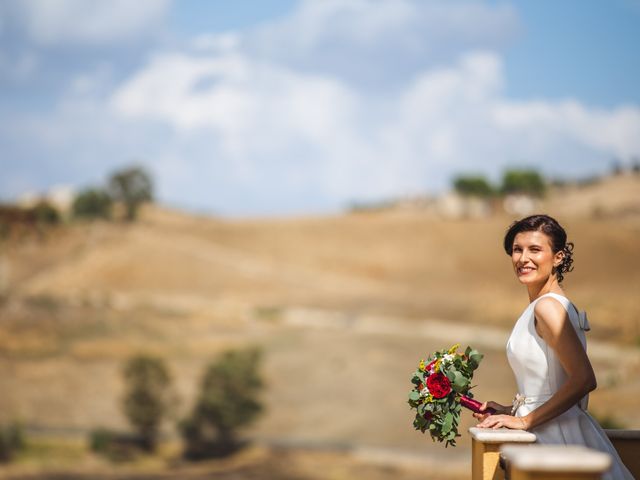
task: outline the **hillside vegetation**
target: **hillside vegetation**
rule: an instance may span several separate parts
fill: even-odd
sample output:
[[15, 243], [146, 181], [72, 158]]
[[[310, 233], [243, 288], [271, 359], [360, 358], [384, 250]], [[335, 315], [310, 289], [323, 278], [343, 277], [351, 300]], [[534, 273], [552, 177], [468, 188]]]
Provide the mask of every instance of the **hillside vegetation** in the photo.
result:
[[[503, 348], [514, 320], [527, 305], [526, 291], [516, 282], [501, 244], [504, 231], [513, 218], [503, 214], [477, 220], [448, 220], [417, 210], [395, 210], [324, 217], [252, 220], [230, 220], [202, 217], [151, 206], [141, 211], [139, 222], [128, 224], [97, 222], [58, 227], [39, 237], [26, 237], [3, 244], [0, 269], [0, 418], [21, 418], [28, 425], [54, 432], [84, 432], [98, 425], [127, 426], [118, 405], [122, 394], [120, 367], [129, 355], [142, 351], [163, 356], [174, 371], [181, 400], [179, 409], [183, 414], [190, 406], [203, 365], [216, 353], [232, 345], [258, 344], [265, 350], [267, 412], [252, 436], [270, 445], [303, 445], [391, 450], [442, 456], [441, 447], [411, 430], [411, 416], [405, 401], [411, 369], [431, 350], [457, 343], [472, 344], [487, 355], [476, 378], [478, 398], [509, 402], [515, 389]], [[588, 311], [591, 323], [590, 346], [600, 385], [590, 404], [594, 412], [609, 416], [608, 404], [616, 399], [615, 419], [630, 427], [640, 428], [633, 399], [640, 391], [640, 256], [640, 201], [637, 176], [616, 178], [592, 186], [551, 191], [542, 208], [559, 219], [575, 243], [575, 270], [566, 276], [566, 292], [579, 307]], [[443, 452], [452, 462], [468, 462], [468, 438], [458, 450]]]

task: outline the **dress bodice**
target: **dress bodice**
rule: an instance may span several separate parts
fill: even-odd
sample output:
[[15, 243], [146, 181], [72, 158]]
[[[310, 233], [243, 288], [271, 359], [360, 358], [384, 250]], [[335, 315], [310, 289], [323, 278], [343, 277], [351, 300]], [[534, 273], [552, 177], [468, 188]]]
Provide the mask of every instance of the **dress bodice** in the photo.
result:
[[[548, 293], [541, 296], [529, 304], [516, 323], [507, 344], [507, 357], [516, 379], [519, 393], [530, 399], [530, 403], [543, 403], [555, 393], [566, 380], [566, 374], [555, 353], [538, 334], [535, 328], [535, 317], [534, 312], [535, 306], [540, 299], [550, 295], [563, 305], [581, 343], [586, 351], [586, 339], [584, 330], [588, 328], [584, 314], [580, 314], [570, 301], [564, 296], [553, 293]], [[586, 398], [582, 406], [586, 409]]]

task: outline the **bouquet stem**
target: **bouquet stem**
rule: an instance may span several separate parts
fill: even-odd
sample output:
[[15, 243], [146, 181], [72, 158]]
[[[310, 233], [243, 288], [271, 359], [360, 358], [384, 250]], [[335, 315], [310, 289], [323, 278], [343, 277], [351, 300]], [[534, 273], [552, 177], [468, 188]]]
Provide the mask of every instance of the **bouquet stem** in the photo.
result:
[[464, 395], [460, 395], [460, 402], [463, 407], [467, 408], [475, 413], [483, 413], [491, 415], [496, 413], [496, 410], [490, 407], [485, 410], [481, 411], [480, 409], [483, 403], [476, 400], [468, 397]]

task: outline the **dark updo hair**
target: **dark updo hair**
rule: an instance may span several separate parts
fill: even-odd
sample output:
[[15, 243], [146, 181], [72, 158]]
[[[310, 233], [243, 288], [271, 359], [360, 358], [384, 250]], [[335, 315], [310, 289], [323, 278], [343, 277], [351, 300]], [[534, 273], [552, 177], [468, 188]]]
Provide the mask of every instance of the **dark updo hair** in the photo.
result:
[[547, 235], [551, 241], [552, 250], [554, 254], [560, 251], [564, 253], [562, 263], [553, 269], [557, 276], [558, 282], [562, 282], [564, 278], [564, 274], [573, 270], [573, 261], [572, 254], [574, 246], [573, 242], [567, 242], [567, 234], [561, 225], [553, 218], [547, 215], [533, 215], [512, 223], [504, 236], [504, 249], [508, 255], [512, 255], [514, 238], [518, 233], [530, 231], [539, 231]]

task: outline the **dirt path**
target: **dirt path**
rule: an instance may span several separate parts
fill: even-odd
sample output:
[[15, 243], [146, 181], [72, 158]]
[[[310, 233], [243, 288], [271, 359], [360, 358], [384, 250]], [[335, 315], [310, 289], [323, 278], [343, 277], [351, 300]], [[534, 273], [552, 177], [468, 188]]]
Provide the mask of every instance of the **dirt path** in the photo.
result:
[[[420, 337], [441, 342], [446, 346], [457, 343], [495, 350], [503, 350], [511, 331], [491, 326], [481, 326], [437, 319], [414, 320], [397, 317], [364, 315], [354, 315], [337, 311], [327, 311], [305, 308], [289, 308], [283, 314], [283, 325], [305, 328], [343, 330], [356, 334], [367, 334], [404, 337]], [[620, 365], [633, 366], [640, 366], [640, 349], [622, 346], [618, 344], [588, 339], [588, 349], [590, 358], [595, 361], [615, 364], [618, 369]]]

